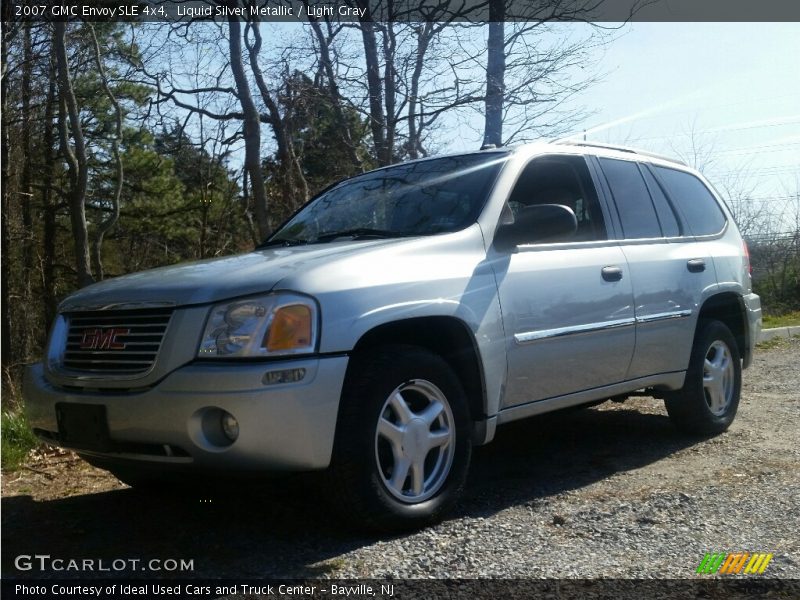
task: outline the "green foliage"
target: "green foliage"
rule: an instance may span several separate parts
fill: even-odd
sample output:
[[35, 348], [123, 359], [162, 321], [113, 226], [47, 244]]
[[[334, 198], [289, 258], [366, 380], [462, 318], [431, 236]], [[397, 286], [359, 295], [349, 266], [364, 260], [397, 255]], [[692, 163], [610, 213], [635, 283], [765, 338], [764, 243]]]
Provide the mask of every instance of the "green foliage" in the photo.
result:
[[144, 135], [126, 141], [123, 159], [126, 175], [119, 222], [108, 241], [105, 254], [112, 261], [116, 260], [116, 273], [131, 272], [170, 263], [230, 253], [246, 248], [251, 242], [237, 184], [219, 157], [213, 157], [205, 149], [194, 145], [184, 133], [174, 130], [161, 132], [152, 140]]
[[1, 430], [2, 438], [2, 466], [3, 470], [13, 471], [19, 468], [24, 462], [31, 450], [36, 447], [39, 443], [30, 428], [24, 414], [21, 410], [2, 412]]
[[313, 193], [340, 179], [351, 176], [360, 171], [352, 162], [349, 153], [341, 134], [344, 125], [349, 132], [358, 157], [364, 163], [363, 171], [375, 167], [369, 155], [370, 147], [367, 141], [369, 130], [366, 122], [352, 106], [344, 104], [341, 109], [344, 115], [344, 124], [337, 119], [334, 104], [327, 91], [318, 87], [304, 74], [296, 72], [292, 78], [286, 82], [286, 103], [291, 102], [290, 112], [296, 139], [296, 145], [300, 150], [302, 168]]
[[792, 236], [778, 237], [768, 242], [764, 241], [750, 246], [750, 253], [754, 276], [753, 287], [755, 292], [761, 296], [762, 307], [767, 315], [778, 316], [795, 311], [800, 311], [800, 235], [796, 233]]
[[753, 282], [753, 289], [761, 298], [763, 308], [766, 314], [773, 316], [780, 316], [784, 314], [800, 310], [800, 256], [794, 264], [788, 264], [769, 272], [767, 276]]
[[[318, 86], [306, 74], [296, 71], [291, 75], [285, 78], [278, 99], [304, 176], [311, 195], [315, 194], [332, 183], [377, 166], [371, 155], [369, 126], [355, 108], [341, 100], [340, 109], [344, 120], [337, 118], [337, 107], [327, 88]], [[280, 157], [275, 154], [264, 161], [265, 178], [267, 182], [268, 194], [272, 203], [271, 209], [279, 221], [299, 207], [286, 200], [293, 198], [295, 190], [289, 189], [284, 174], [285, 165], [281, 164]], [[345, 131], [349, 132], [350, 141], [346, 141]], [[353, 152], [358, 160], [353, 161]]]

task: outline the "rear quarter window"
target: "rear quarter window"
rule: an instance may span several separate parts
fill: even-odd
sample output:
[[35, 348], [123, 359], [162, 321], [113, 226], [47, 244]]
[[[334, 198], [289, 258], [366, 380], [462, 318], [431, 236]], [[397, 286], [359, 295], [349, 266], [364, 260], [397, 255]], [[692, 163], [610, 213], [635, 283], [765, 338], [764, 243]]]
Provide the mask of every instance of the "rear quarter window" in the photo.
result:
[[666, 192], [682, 214], [691, 233], [696, 236], [717, 234], [722, 231], [726, 221], [725, 217], [715, 198], [702, 181], [692, 174], [664, 167], [654, 166], [652, 168], [663, 184]]
[[649, 170], [642, 168], [642, 174], [646, 182], [652, 198], [664, 236], [669, 237], [675, 237], [681, 235], [679, 223], [661, 187]]

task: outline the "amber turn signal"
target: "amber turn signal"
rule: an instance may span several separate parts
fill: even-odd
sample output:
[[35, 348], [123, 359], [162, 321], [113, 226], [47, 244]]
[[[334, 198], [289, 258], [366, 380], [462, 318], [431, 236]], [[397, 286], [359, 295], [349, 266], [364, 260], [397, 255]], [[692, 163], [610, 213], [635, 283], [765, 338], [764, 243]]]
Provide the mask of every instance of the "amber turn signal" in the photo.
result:
[[270, 326], [266, 343], [267, 350], [271, 352], [307, 348], [311, 345], [312, 319], [311, 310], [305, 305], [288, 305], [280, 308], [275, 312]]

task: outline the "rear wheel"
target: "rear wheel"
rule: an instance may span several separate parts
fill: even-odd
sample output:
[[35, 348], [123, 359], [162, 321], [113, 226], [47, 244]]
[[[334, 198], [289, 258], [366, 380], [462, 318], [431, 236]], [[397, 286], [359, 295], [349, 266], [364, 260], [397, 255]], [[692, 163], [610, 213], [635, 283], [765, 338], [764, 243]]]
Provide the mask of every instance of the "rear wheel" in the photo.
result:
[[741, 391], [741, 361], [735, 339], [725, 324], [715, 320], [704, 320], [699, 323], [683, 389], [668, 395], [665, 402], [668, 414], [673, 422], [679, 429], [688, 433], [705, 435], [721, 433], [729, 427], [736, 415]]
[[368, 357], [354, 357], [343, 395], [332, 462], [328, 475], [329, 485], [335, 494], [335, 500], [344, 516], [372, 529], [395, 530], [418, 527], [437, 521], [454, 502], [465, 480], [471, 454], [469, 434], [469, 416], [465, 394], [455, 374], [441, 357], [422, 348], [400, 345], [380, 348]]

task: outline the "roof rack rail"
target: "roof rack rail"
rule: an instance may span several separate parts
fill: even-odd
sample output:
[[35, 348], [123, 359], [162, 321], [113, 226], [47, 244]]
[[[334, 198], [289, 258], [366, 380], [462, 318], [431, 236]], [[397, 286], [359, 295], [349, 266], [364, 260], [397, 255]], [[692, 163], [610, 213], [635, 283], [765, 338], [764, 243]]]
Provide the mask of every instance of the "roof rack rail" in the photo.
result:
[[554, 144], [570, 145], [600, 148], [625, 152], [651, 157], [682, 165], [687, 166], [685, 162], [675, 158], [665, 155], [637, 149], [625, 146], [604, 143], [579, 140], [566, 138], [553, 141]]

